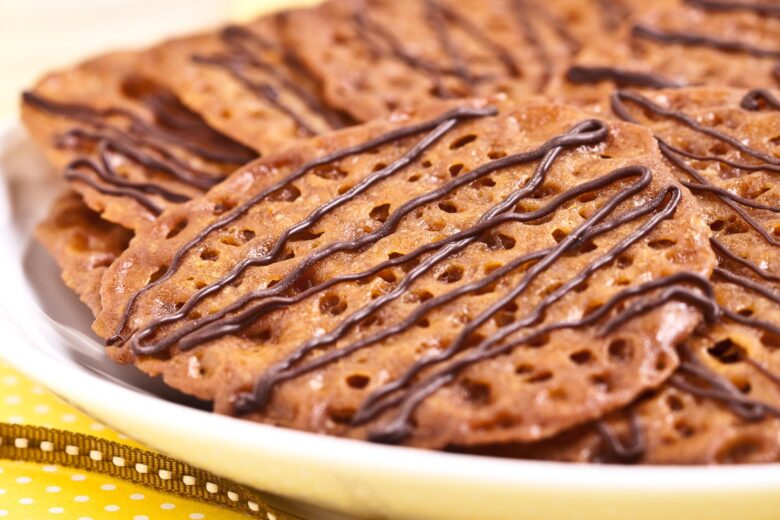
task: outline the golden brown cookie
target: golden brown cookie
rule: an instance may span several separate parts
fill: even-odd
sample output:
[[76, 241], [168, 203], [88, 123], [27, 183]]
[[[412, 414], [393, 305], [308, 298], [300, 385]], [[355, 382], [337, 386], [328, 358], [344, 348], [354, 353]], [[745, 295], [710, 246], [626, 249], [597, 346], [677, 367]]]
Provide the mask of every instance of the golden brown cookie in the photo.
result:
[[577, 57], [565, 76], [556, 78], [547, 93], [557, 99], [580, 104], [602, 106], [614, 87], [655, 88], [704, 85], [749, 88], [765, 88], [777, 86], [780, 79], [780, 20], [776, 5], [758, 2], [728, 2], [716, 0], [689, 0], [659, 6], [652, 2], [653, 9], [638, 16], [617, 33], [600, 39], [596, 38]]
[[[706, 464], [780, 461], [780, 358], [777, 353], [780, 342], [780, 184], [777, 176], [780, 171], [780, 100], [776, 91], [715, 88], [687, 88], [639, 94], [622, 90], [613, 96], [612, 108], [619, 117], [645, 125], [655, 133], [672, 171], [697, 194], [704, 216], [712, 232], [711, 244], [719, 259], [712, 279], [714, 296], [723, 311], [718, 323], [703, 327], [686, 342], [681, 366], [660, 391], [643, 399], [629, 410], [603, 423], [568, 433], [539, 445], [494, 447], [484, 451], [493, 454], [560, 460]], [[610, 436], [623, 440], [610, 443]]]
[[180, 203], [200, 194], [218, 182], [234, 169], [255, 157], [256, 153], [210, 128], [200, 117], [183, 106], [171, 92], [137, 73], [138, 53], [120, 53], [103, 56], [71, 69], [49, 74], [23, 96], [22, 118], [29, 131], [58, 170], [63, 171], [73, 189], [83, 196], [88, 206], [110, 221], [135, 229], [153, 220], [165, 207]]
[[[545, 438], [626, 405], [644, 390], [660, 385], [678, 364], [674, 348], [699, 321], [700, 287], [714, 260], [698, 210], [668, 172], [649, 133], [638, 126], [593, 120], [576, 110], [535, 101], [515, 107], [499, 103], [449, 102], [320, 137], [241, 169], [207, 195], [165, 212], [112, 266], [102, 285], [104, 307], [94, 329], [109, 340], [111, 357], [163, 376], [169, 385], [214, 402], [217, 410], [268, 423], [332, 434], [430, 447]], [[591, 350], [593, 362], [584, 367], [572, 360], [586, 344]]]
[[142, 57], [141, 68], [146, 74], [173, 90], [183, 101], [216, 128], [262, 153], [273, 153], [289, 145], [292, 141], [325, 132], [351, 123], [351, 119], [329, 106], [321, 99], [319, 82], [301, 65], [294, 52], [281, 38], [280, 32], [285, 20], [284, 13], [263, 17], [241, 26], [234, 25], [212, 32], [168, 41], [153, 48]]
[[291, 12], [287, 17], [286, 39], [298, 53], [304, 65], [321, 79], [325, 99], [362, 121], [383, 116], [396, 109], [435, 99], [497, 93], [520, 97], [541, 92], [581, 44], [579, 37], [573, 33], [564, 16], [576, 17], [576, 13], [556, 12], [545, 3], [526, 0], [451, 1], [447, 0], [403, 1], [369, 0], [329, 1], [316, 8]]
[[48, 216], [36, 229], [36, 237], [52, 255], [62, 271], [62, 277], [67, 286], [77, 293], [83, 302], [88, 305], [96, 316], [100, 311], [100, 288], [102, 276], [110, 264], [124, 251], [132, 237], [132, 232], [122, 227], [104, 220], [95, 212], [88, 208], [78, 193], [68, 192], [55, 201]]

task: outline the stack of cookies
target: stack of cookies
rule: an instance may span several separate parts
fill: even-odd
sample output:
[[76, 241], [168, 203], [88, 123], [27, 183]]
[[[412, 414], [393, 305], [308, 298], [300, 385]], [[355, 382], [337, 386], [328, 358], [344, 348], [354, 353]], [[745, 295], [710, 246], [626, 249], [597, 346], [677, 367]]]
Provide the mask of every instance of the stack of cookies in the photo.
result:
[[70, 188], [39, 227], [39, 238], [57, 260], [65, 281], [93, 311], [108, 357], [163, 378], [168, 385], [212, 403], [215, 411], [261, 423], [388, 444], [547, 460], [650, 464], [771, 462], [780, 459], [780, 94], [770, 89], [780, 83], [780, 3], [770, 0], [331, 0], [312, 8], [282, 12], [138, 51], [106, 55], [45, 77], [23, 96], [23, 121]]

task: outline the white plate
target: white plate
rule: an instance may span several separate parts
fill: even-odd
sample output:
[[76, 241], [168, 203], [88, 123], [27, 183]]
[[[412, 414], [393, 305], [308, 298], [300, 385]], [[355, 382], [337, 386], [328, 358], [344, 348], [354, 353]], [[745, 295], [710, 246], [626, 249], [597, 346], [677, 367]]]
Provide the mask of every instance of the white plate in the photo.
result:
[[[500, 459], [433, 452], [340, 439], [260, 425], [208, 413], [188, 405], [189, 400], [128, 367], [118, 367], [107, 361], [97, 340], [89, 331], [90, 314], [60, 282], [56, 267], [32, 238], [31, 230], [63, 187], [18, 126], [9, 122], [0, 131], [0, 356], [66, 399], [120, 431], [184, 461], [269, 492], [360, 517], [424, 519], [622, 520], [627, 519], [780, 519], [780, 465], [728, 467], [631, 467], [563, 464]], [[310, 518], [326, 518], [325, 513], [317, 510]]]

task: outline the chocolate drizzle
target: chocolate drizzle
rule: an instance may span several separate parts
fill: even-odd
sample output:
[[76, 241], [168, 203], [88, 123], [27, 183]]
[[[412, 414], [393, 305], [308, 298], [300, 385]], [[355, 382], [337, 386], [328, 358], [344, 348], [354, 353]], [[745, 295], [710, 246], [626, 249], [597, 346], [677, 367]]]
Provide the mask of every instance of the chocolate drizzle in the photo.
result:
[[[402, 169], [460, 120], [476, 117], [495, 115], [496, 111], [492, 108], [457, 108], [431, 120], [397, 129], [363, 143], [340, 150], [314, 160], [303, 165], [284, 178], [261, 191], [250, 199], [204, 229], [177, 252], [167, 270], [159, 279], [136, 292], [128, 301], [115, 336], [108, 340], [108, 344], [114, 344], [125, 340], [121, 335], [126, 326], [136, 300], [145, 292], [169, 279], [181, 264], [188, 253], [214, 231], [228, 225], [245, 214], [254, 206], [272, 194], [284, 188], [316, 167], [334, 162], [350, 156], [366, 152], [383, 145], [426, 131], [436, 130], [402, 158], [385, 168], [376, 172], [338, 198], [338, 202], [331, 201], [317, 209], [311, 218], [298, 224], [294, 232], [301, 232], [307, 229], [326, 213], [352, 198], [375, 182]], [[233, 273], [219, 282], [203, 289], [194, 295], [183, 309], [202, 296], [220, 289], [238, 277], [242, 271], [253, 264], [253, 259], [247, 259], [244, 263], [236, 268]], [[264, 256], [256, 265], [266, 265], [278, 257], [284, 241], [278, 241], [273, 254]], [[287, 232], [285, 241], [293, 234]]]
[[609, 455], [622, 463], [633, 463], [641, 459], [647, 448], [645, 436], [640, 423], [639, 419], [634, 411], [630, 409], [629, 414], [629, 437], [627, 441], [621, 440], [615, 432], [602, 420], [596, 421], [595, 427], [607, 449]]
[[652, 73], [633, 71], [616, 67], [598, 66], [575, 66], [570, 67], [566, 73], [566, 80], [575, 84], [584, 84], [599, 83], [605, 81], [611, 81], [621, 87], [630, 86], [659, 89], [664, 88], [677, 88], [684, 85], [666, 78], [658, 74]]
[[[636, 122], [624, 103], [629, 100], [655, 116], [669, 118], [695, 131], [713, 138], [761, 162], [757, 164], [745, 164], [718, 157], [696, 155], [672, 146], [660, 137], [656, 136], [662, 151], [666, 158], [683, 172], [693, 178], [696, 182], [681, 181], [693, 191], [710, 193], [735, 212], [769, 244], [780, 248], [780, 242], [759, 224], [743, 207], [780, 214], [780, 207], [769, 204], [758, 203], [711, 184], [696, 170], [685, 162], [682, 157], [703, 161], [715, 161], [748, 171], [760, 171], [780, 172], [777, 158], [748, 146], [735, 138], [716, 129], [703, 126], [686, 114], [659, 106], [647, 98], [634, 93], [619, 91], [612, 96], [612, 111], [623, 120]], [[669, 381], [679, 389], [700, 397], [711, 399], [721, 402], [740, 418], [749, 421], [761, 420], [769, 416], [780, 417], [780, 410], [776, 407], [747, 397], [725, 378], [713, 372], [700, 362], [688, 348], [682, 348], [683, 360], [678, 370]], [[710, 241], [714, 251], [719, 255], [721, 265], [714, 270], [713, 278], [720, 283], [732, 284], [774, 303], [780, 305], [780, 293], [766, 285], [780, 283], [780, 277], [751, 261], [738, 256], [714, 236]], [[735, 312], [728, 308], [719, 306], [718, 312], [724, 319], [775, 335], [780, 335], [780, 324], [774, 323]], [[755, 111], [767, 107], [780, 110], [780, 102], [771, 92], [761, 89], [748, 91], [739, 104], [745, 110]], [[772, 382], [780, 386], [780, 377], [744, 353], [740, 353], [738, 360], [746, 363]], [[738, 273], [727, 264], [739, 267], [764, 281], [760, 282]]]
[[434, 95], [444, 98], [456, 96], [444, 83], [444, 78], [449, 76], [457, 78], [467, 93], [472, 93], [474, 85], [486, 78], [473, 73], [462, 56], [450, 32], [449, 25], [457, 26], [478, 45], [490, 53], [502, 66], [510, 77], [517, 77], [521, 75], [521, 68], [508, 50], [490, 38], [488, 34], [465, 16], [450, 6], [444, 6], [435, 0], [424, 0], [425, 20], [433, 32], [449, 63], [447, 66], [441, 66], [427, 59], [411, 53], [400, 39], [385, 25], [368, 16], [368, 10], [364, 4], [356, 8], [352, 16], [357, 34], [366, 46], [377, 56], [388, 56], [429, 77], [434, 84]]
[[[220, 31], [220, 37], [226, 48], [226, 52], [208, 55], [193, 55], [192, 59], [197, 63], [217, 66], [223, 68], [248, 90], [263, 99], [292, 120], [303, 134], [310, 136], [318, 133], [303, 114], [299, 113], [282, 100], [280, 88], [297, 98], [309, 111], [317, 116], [331, 128], [342, 128], [345, 124], [343, 117], [326, 105], [293, 75], [296, 74], [309, 83], [314, 83], [313, 78], [286, 48], [278, 44], [272, 43], [253, 31], [240, 26], [229, 26]], [[270, 77], [278, 87], [267, 81], [254, 80], [247, 72], [253, 70], [261, 71]], [[263, 54], [268, 52], [278, 54], [281, 62], [275, 64], [263, 58]]]
[[703, 47], [730, 53], [740, 53], [762, 58], [780, 59], [780, 49], [767, 49], [736, 40], [728, 40], [706, 35], [687, 32], [664, 31], [639, 24], [633, 27], [631, 33], [633, 37], [645, 39], [664, 44], [673, 44], [694, 47]]
[[742, 11], [753, 12], [759, 15], [766, 16], [780, 17], [780, 5], [776, 5], [768, 3], [743, 1], [715, 0], [682, 0], [686, 3], [694, 7], [705, 10], [727, 12], [737, 12]]
[[[150, 124], [128, 109], [116, 107], [98, 109], [84, 104], [57, 102], [33, 92], [23, 93], [24, 103], [43, 111], [78, 122], [91, 129], [75, 127], [60, 135], [56, 142], [59, 147], [77, 146], [81, 143], [89, 143], [95, 148], [96, 160], [79, 156], [65, 166], [65, 179], [82, 182], [104, 195], [128, 197], [135, 200], [154, 215], [159, 215], [163, 208], [147, 195], [157, 195], [170, 202], [178, 203], [189, 200], [190, 196], [170, 190], [159, 184], [150, 182], [140, 183], [130, 181], [119, 174], [111, 157], [120, 156], [149, 170], [166, 174], [183, 184], [205, 191], [225, 177], [221, 173], [201, 171], [178, 158], [166, 148], [171, 144], [208, 161], [218, 160], [230, 164], [243, 163], [255, 156], [253, 152], [210, 129], [199, 118], [176, 103], [164, 92], [151, 94], [147, 89], [142, 89], [140, 99], [153, 113], [155, 124]], [[125, 120], [126, 129], [112, 122], [114, 119]], [[97, 179], [85, 174], [85, 170], [93, 173]]]

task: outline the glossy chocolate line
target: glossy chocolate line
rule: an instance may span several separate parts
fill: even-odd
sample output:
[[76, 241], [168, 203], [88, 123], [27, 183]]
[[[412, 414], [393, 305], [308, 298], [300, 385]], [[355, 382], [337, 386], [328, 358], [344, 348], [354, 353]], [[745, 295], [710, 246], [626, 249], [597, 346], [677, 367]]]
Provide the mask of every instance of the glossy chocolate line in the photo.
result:
[[[160, 147], [152, 138], [156, 138], [181, 147], [205, 160], [235, 164], [244, 164], [256, 157], [256, 153], [210, 128], [197, 116], [193, 114], [193, 124], [189, 126], [188, 131], [209, 137], [210, 143], [216, 145], [216, 150], [198, 145], [190, 139], [177, 136], [147, 123], [138, 116], [127, 109], [116, 107], [98, 109], [84, 104], [61, 102], [48, 99], [34, 92], [28, 91], [23, 93], [23, 102], [40, 110], [102, 128], [116, 129], [103, 120], [113, 117], [123, 117], [130, 121], [134, 136], [146, 145], [156, 149]], [[167, 112], [162, 106], [153, 104], [149, 107], [156, 119], [165, 120]]]
[[121, 197], [127, 197], [135, 200], [154, 215], [157, 216], [164, 210], [151, 200], [136, 190], [127, 188], [110, 188], [97, 183], [95, 180], [81, 172], [69, 169], [65, 171], [64, 178], [69, 181], [80, 181], [97, 191], [105, 195]]
[[674, 146], [670, 145], [667, 142], [665, 146], [675, 153], [698, 161], [716, 162], [736, 168], [743, 169], [747, 171], [762, 171], [764, 170], [772, 172], [780, 173], [780, 166], [768, 164], [749, 164], [735, 161], [722, 157], [696, 154]]
[[724, 244], [714, 237], [710, 237], [710, 242], [713, 248], [720, 254], [732, 261], [748, 269], [757, 275], [771, 282], [780, 283], [780, 276], [773, 275], [753, 262], [738, 256], [727, 248]]
[[432, 29], [440, 46], [448, 57], [454, 75], [463, 81], [465, 85], [469, 88], [473, 82], [473, 77], [460, 52], [455, 45], [449, 32], [446, 23], [444, 15], [440, 6], [436, 0], [423, 0], [425, 8], [425, 18], [428, 24]]
[[[726, 143], [732, 146], [745, 154], [773, 165], [780, 165], [780, 160], [744, 145], [731, 136], [714, 129], [702, 126], [684, 113], [664, 108], [654, 103], [649, 99], [635, 93], [620, 90], [613, 93], [610, 98], [613, 113], [619, 118], [632, 123], [639, 124], [639, 121], [632, 116], [625, 105], [623, 100], [628, 100], [655, 114], [671, 118], [694, 130]], [[766, 241], [771, 245], [780, 247], [780, 242], [768, 232], [736, 202], [729, 197], [720, 196], [717, 192], [713, 192], [720, 200], [735, 212]], [[701, 174], [675, 154], [675, 149], [658, 136], [655, 136], [662, 154], [673, 164], [696, 180], [701, 186], [712, 186]]]
[[[406, 51], [402, 43], [384, 26], [368, 18], [364, 7], [358, 7], [353, 14], [356, 31], [368, 48], [378, 55], [390, 55], [410, 68], [423, 72], [433, 81], [435, 95], [442, 98], [452, 97], [452, 93], [443, 85], [442, 76], [453, 72], [448, 69], [443, 68], [423, 58], [415, 56]], [[389, 49], [389, 53], [385, 53], [381, 45], [376, 43], [377, 38]]]
[[[396, 209], [378, 229], [355, 240], [336, 242], [312, 253], [301, 261], [292, 272], [274, 285], [274, 291], [281, 291], [290, 288], [296, 279], [317, 262], [338, 252], [358, 250], [383, 238], [391, 233], [405, 216], [419, 207], [442, 197], [458, 188], [499, 169], [526, 162], [539, 159], [551, 153], [560, 153], [554, 150], [564, 146], [580, 145], [603, 139], [607, 130], [603, 123], [593, 120], [587, 120], [575, 126], [570, 132], [552, 139], [536, 150], [505, 157], [485, 164], [460, 177], [450, 181], [437, 189], [409, 200]], [[179, 312], [155, 320], [136, 336], [133, 344], [135, 348], [151, 348], [140, 344], [140, 340], [152, 333], [160, 324], [178, 320], [186, 315], [181, 311], [190, 310], [195, 294]], [[231, 278], [227, 277], [201, 290], [218, 290], [229, 282]], [[235, 273], [242, 267], [239, 265], [231, 274]], [[254, 299], [254, 295], [249, 295], [249, 300]]]
[[[508, 353], [518, 346], [532, 342], [558, 330], [582, 328], [594, 324], [606, 315], [621, 302], [631, 297], [643, 294], [659, 288], [686, 282], [691, 282], [705, 286], [709, 285], [708, 281], [702, 277], [691, 273], [680, 273], [622, 290], [595, 311], [577, 320], [565, 322], [558, 322], [543, 326], [521, 337], [492, 349], [486, 348], [487, 339], [479, 346], [444, 369], [414, 384], [401, 399], [388, 403], [388, 407], [400, 405], [400, 410], [392, 420], [380, 428], [369, 433], [369, 439], [375, 442], [390, 443], [394, 444], [403, 441], [411, 432], [410, 422], [412, 415], [420, 403], [440, 388], [452, 382], [460, 371], [475, 363]], [[667, 300], [654, 302], [659, 306], [675, 299], [680, 295], [667, 292]], [[625, 323], [621, 311], [613, 320]], [[716, 305], [712, 300], [704, 305]]]
[[245, 65], [241, 60], [229, 55], [219, 55], [205, 56], [196, 54], [192, 56], [192, 60], [196, 63], [200, 64], [217, 66], [225, 70], [250, 92], [262, 98], [275, 108], [295, 122], [301, 132], [308, 136], [314, 136], [318, 132], [306, 122], [303, 117], [281, 100], [278, 91], [270, 83], [256, 81], [248, 77], [244, 72]]
[[[284, 231], [269, 250], [265, 254], [246, 258], [234, 266], [229, 273], [223, 276], [217, 281], [204, 287], [191, 296], [175, 315], [169, 315], [153, 321], [142, 331], [137, 334], [134, 344], [139, 348], [143, 339], [154, 332], [160, 325], [183, 318], [199, 303], [211, 294], [217, 292], [240, 277], [250, 267], [264, 266], [278, 261], [286, 245], [295, 235], [308, 231], [323, 217], [335, 209], [352, 200], [375, 184], [400, 172], [418, 158], [421, 154], [445, 135], [459, 122], [456, 118], [444, 121], [401, 156], [389, 165], [367, 176], [347, 191], [313, 210], [307, 217]], [[360, 243], [372, 243], [366, 237], [370, 235], [365, 235]], [[381, 237], [382, 233], [374, 233], [372, 237]], [[392, 229], [389, 225], [387, 229]]]
[[765, 298], [775, 303], [780, 304], [780, 294], [748, 278], [738, 275], [720, 267], [716, 267], [714, 270], [714, 274], [726, 281], [732, 284], [738, 285], [750, 291], [756, 292]]
[[663, 44], [674, 44], [692, 47], [703, 47], [730, 53], [739, 53], [761, 58], [767, 58], [780, 59], [780, 50], [760, 48], [741, 41], [720, 39], [715, 37], [685, 32], [666, 32], [643, 25], [635, 25], [632, 29], [631, 33], [633, 37], [646, 39]]
[[[369, 278], [387, 268], [394, 267], [416, 259], [424, 253], [437, 249], [453, 241], [483, 234], [488, 230], [501, 224], [514, 221], [523, 222], [539, 218], [544, 208], [532, 212], [502, 214], [487, 221], [438, 241], [426, 244], [405, 255], [385, 261], [363, 272], [335, 277], [291, 297], [272, 297], [280, 292], [275, 288], [256, 292], [232, 305], [224, 312], [224, 316], [207, 315], [188, 327], [184, 327], [167, 336], [165, 341], [171, 344], [199, 329], [238, 310], [251, 300], [263, 298], [263, 302], [242, 312], [219, 324], [217, 330], [205, 329], [193, 337], [179, 341], [179, 350], [186, 350], [222, 335], [240, 331], [253, 323], [262, 316], [278, 308], [300, 302], [313, 294], [323, 291], [339, 283], [362, 280]], [[446, 294], [423, 303], [404, 322], [408, 321], [410, 326], [417, 322], [423, 316], [424, 312], [468, 292], [478, 290], [489, 285], [505, 274], [527, 263], [542, 257], [550, 252], [549, 248], [517, 258], [478, 281], [458, 288]], [[595, 227], [582, 238], [583, 243], [599, 235], [649, 213], [656, 208], [667, 193], [662, 193], [656, 200], [626, 213], [620, 217]], [[575, 188], [566, 192], [561, 197], [575, 196], [582, 191]], [[317, 358], [317, 362], [338, 354], [332, 351]], [[388, 328], [386, 332], [395, 334]], [[352, 345], [356, 348], [363, 348], [358, 345]], [[381, 340], [374, 338], [372, 342]]]
[[780, 16], [780, 6], [766, 3], [756, 2], [741, 2], [722, 0], [682, 0], [686, 3], [694, 7], [705, 10], [714, 11], [732, 12], [737, 11], [744, 11], [753, 12], [760, 15], [777, 17]]
[[754, 89], [745, 94], [740, 104], [741, 108], [747, 110], [756, 111], [760, 110], [763, 103], [775, 109], [780, 109], [780, 100], [771, 92], [765, 89]]
[[625, 463], [630, 463], [641, 459], [646, 452], [647, 446], [645, 436], [636, 413], [631, 409], [629, 409], [629, 438], [626, 442], [622, 441], [609, 425], [603, 420], [595, 421], [595, 427], [603, 442], [606, 444], [608, 452], [619, 461]]
[[619, 90], [610, 95], [611, 106], [614, 113], [623, 120], [637, 124], [642, 124], [630, 115], [624, 104], [626, 99], [655, 114], [673, 119], [698, 132], [728, 144], [747, 155], [776, 166], [780, 166], [780, 158], [778, 158], [745, 145], [733, 136], [701, 124], [683, 112], [665, 108], [655, 103], [648, 98], [636, 93], [623, 90]]
[[[358, 409], [353, 419], [356, 424], [367, 422], [389, 408], [405, 400], [415, 401], [413, 389], [396, 401], [386, 399], [394, 393], [410, 384], [419, 373], [427, 367], [447, 361], [460, 352], [471, 334], [508, 304], [524, 293], [530, 283], [561, 255], [570, 249], [570, 245], [564, 245], [565, 239], [559, 245], [527, 271], [520, 283], [463, 327], [454, 341], [443, 351], [431, 357], [418, 360], [398, 379], [374, 390], [364, 401]], [[539, 323], [543, 318], [546, 310], [597, 271], [611, 262], [624, 251], [651, 231], [662, 220], [668, 217], [676, 208], [680, 195], [679, 190], [666, 208], [623, 239], [604, 255], [598, 257], [560, 287], [547, 296], [533, 309], [522, 318], [500, 328], [478, 345], [475, 350], [486, 351], [516, 332]], [[612, 211], [615, 207], [643, 189], [649, 181], [649, 171], [637, 182], [630, 188], [634, 193], [622, 191], [613, 197], [600, 211], [604, 216]], [[600, 218], [581, 224], [580, 231], [585, 231]], [[407, 408], [408, 413], [412, 413], [421, 400]], [[403, 422], [408, 422], [410, 415]]]
[[[686, 346], [678, 347], [683, 358], [677, 372], [671, 376], [669, 380], [671, 384], [679, 389], [699, 397], [720, 401], [730, 409], [737, 416], [747, 421], [756, 421], [764, 419], [768, 415], [780, 416], [780, 410], [770, 405], [748, 398], [743, 394], [727, 379], [712, 371], [702, 364]], [[702, 387], [692, 383], [684, 376], [688, 375], [702, 382], [707, 386]]]
[[266, 188], [206, 227], [177, 251], [168, 268], [162, 276], [155, 281], [136, 291], [126, 304], [116, 334], [106, 342], [112, 344], [125, 340], [120, 336], [129, 319], [135, 303], [140, 296], [152, 288], [168, 280], [179, 267], [187, 254], [213, 232], [230, 224], [247, 213], [250, 209], [273, 193], [279, 191], [315, 168], [354, 155], [364, 153], [378, 147], [424, 131], [428, 131], [451, 119], [457, 120], [495, 115], [497, 111], [492, 107], [479, 108], [461, 107], [449, 111], [431, 120], [395, 129], [368, 141], [344, 148], [307, 162], [280, 180]]
[[[741, 217], [743, 221], [760, 234], [765, 241], [771, 245], [780, 247], [780, 242], [776, 239], [765, 229], [736, 202], [730, 197], [720, 196], [717, 191], [713, 191], [720, 201], [726, 205]], [[657, 138], [662, 154], [671, 162], [680, 169], [695, 179], [700, 184], [706, 186], [712, 186], [709, 182], [694, 169], [678, 157], [671, 151], [663, 140]]]
[[[304, 365], [291, 370], [291, 366], [313, 349], [308, 343], [277, 363], [259, 380], [254, 392], [255, 403], [261, 407], [268, 403], [274, 385], [310, 371], [407, 330], [413, 326], [430, 311], [458, 298], [488, 286], [522, 265], [548, 257], [554, 253], [555, 247], [539, 250], [516, 258], [482, 278], [424, 302], [402, 321], [373, 335], [341, 348], [321, 355]], [[539, 210], [525, 214], [500, 215], [494, 218], [499, 224], [508, 221], [525, 222], [541, 218], [557, 210], [566, 202], [582, 194], [599, 190], [633, 173], [629, 170], [622, 169], [571, 189], [558, 196], [545, 207]], [[568, 249], [574, 249], [585, 241], [655, 210], [668, 194], [664, 193], [651, 203], [629, 212], [622, 217], [592, 228]], [[382, 396], [371, 397], [377, 394], [387, 394], [406, 384], [417, 372], [425, 367], [428, 363], [421, 363], [409, 371], [404, 379], [377, 390], [363, 403], [362, 407], [369, 407]], [[433, 257], [420, 264], [416, 270], [426, 273], [439, 259]], [[393, 292], [399, 294], [406, 290], [413, 280], [408, 282], [406, 277]], [[564, 289], [550, 295], [545, 302], [550, 305], [564, 294]], [[364, 308], [370, 312], [376, 312], [374, 303]], [[477, 227], [481, 233], [485, 224], [490, 224], [492, 220], [485, 220], [483, 224]], [[572, 282], [572, 287], [583, 281]]]
[[479, 27], [468, 18], [450, 7], [439, 4], [439, 8], [450, 22], [457, 25], [473, 39], [478, 43], [491, 52], [503, 65], [509, 75], [513, 77], [517, 77], [521, 76], [521, 69], [509, 51], [501, 45], [493, 40]]
[[753, 200], [739, 196], [729, 191], [714, 185], [704, 185], [687, 181], [681, 181], [682, 184], [693, 191], [701, 191], [713, 193], [720, 197], [727, 198], [741, 205], [756, 209], [768, 211], [776, 213], [780, 213], [780, 206], [774, 206], [755, 202]]
[[[277, 80], [283, 88], [291, 93], [296, 97], [311, 111], [319, 116], [332, 128], [339, 128], [343, 126], [342, 121], [319, 99], [295, 81], [291, 79], [281, 66], [272, 64], [259, 56], [246, 45], [247, 41], [266, 50], [274, 49], [281, 53], [285, 66], [291, 66], [291, 57], [285, 48], [276, 48], [269, 42], [264, 40], [256, 33], [246, 28], [238, 26], [231, 26], [221, 31], [220, 36], [236, 57], [269, 74]], [[314, 77], [299, 63], [289, 68], [299, 74], [304, 75], [307, 80], [314, 81]]]
[[512, 5], [515, 21], [520, 28], [526, 41], [533, 51], [536, 61], [542, 66], [542, 73], [536, 86], [537, 92], [542, 92], [549, 83], [553, 76], [554, 71], [552, 60], [544, 43], [530, 18], [531, 10], [526, 0], [513, 0]]
[[[208, 189], [222, 180], [224, 176], [217, 177], [191, 167], [182, 162], [163, 148], [159, 148], [155, 145], [149, 145], [136, 140], [133, 136], [124, 133], [120, 130], [108, 126], [103, 129], [112, 133], [92, 132], [76, 127], [63, 133], [58, 140], [60, 145], [67, 146], [70, 139], [83, 140], [106, 144], [116, 152], [133, 162], [146, 168], [168, 174], [183, 183], [203, 191]], [[141, 150], [143, 146], [159, 154], [158, 158]]]
[[119, 175], [113, 168], [108, 157], [107, 151], [102, 150], [99, 152], [100, 160], [100, 164], [89, 158], [78, 158], [73, 160], [66, 166], [65, 170], [76, 170], [84, 168], [89, 169], [105, 182], [112, 185], [137, 191], [141, 193], [158, 195], [171, 202], [180, 203], [190, 199], [185, 195], [177, 194], [166, 189], [159, 185], [151, 183], [138, 183], [130, 181]]
[[611, 81], [620, 86], [631, 86], [656, 89], [669, 88], [678, 88], [685, 85], [666, 78], [658, 74], [646, 72], [633, 71], [616, 67], [600, 66], [589, 66], [575, 65], [568, 68], [566, 75], [566, 80], [575, 84], [590, 84]]

